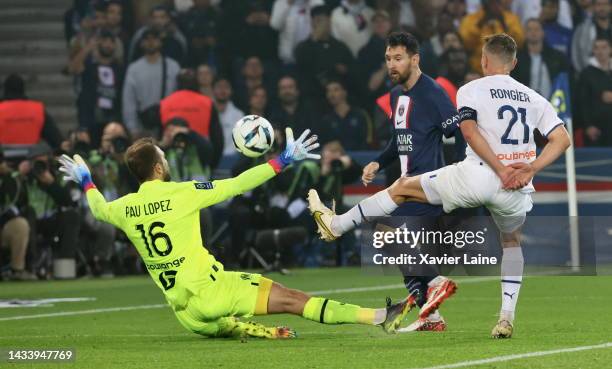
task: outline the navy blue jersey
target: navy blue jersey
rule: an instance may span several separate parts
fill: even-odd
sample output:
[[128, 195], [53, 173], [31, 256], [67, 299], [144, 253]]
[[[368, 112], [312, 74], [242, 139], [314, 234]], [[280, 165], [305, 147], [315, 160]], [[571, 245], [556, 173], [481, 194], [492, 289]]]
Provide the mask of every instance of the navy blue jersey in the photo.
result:
[[[413, 176], [438, 169], [444, 166], [442, 135], [449, 137], [454, 135], [458, 128], [459, 118], [457, 110], [444, 90], [429, 76], [422, 74], [416, 83], [410, 90], [406, 90], [400, 85], [393, 88], [390, 93], [391, 105], [391, 111], [390, 124], [393, 124], [393, 135], [384, 151], [375, 159], [380, 165], [380, 169], [384, 168], [399, 157], [402, 175]], [[405, 211], [395, 215], [421, 215], [441, 213], [441, 207], [423, 204], [413, 204], [400, 207]]]

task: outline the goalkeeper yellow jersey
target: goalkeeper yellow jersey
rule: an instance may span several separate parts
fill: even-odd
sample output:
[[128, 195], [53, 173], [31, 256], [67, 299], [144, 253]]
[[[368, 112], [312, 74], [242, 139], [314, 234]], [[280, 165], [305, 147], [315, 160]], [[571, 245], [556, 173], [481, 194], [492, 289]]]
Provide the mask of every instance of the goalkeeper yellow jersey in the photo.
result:
[[201, 287], [210, 282], [210, 276], [215, 260], [203, 245], [200, 230], [200, 209], [216, 204], [253, 188], [273, 177], [277, 172], [273, 166], [267, 163], [248, 170], [234, 178], [209, 182], [167, 182], [156, 180], [144, 182], [136, 193], [132, 193], [111, 202], [106, 202], [102, 194], [94, 187], [87, 191], [87, 198], [93, 215], [98, 219], [118, 227], [126, 234], [141, 256], [152, 279], [164, 293], [167, 300], [175, 310], [184, 308], [191, 296], [197, 294]]

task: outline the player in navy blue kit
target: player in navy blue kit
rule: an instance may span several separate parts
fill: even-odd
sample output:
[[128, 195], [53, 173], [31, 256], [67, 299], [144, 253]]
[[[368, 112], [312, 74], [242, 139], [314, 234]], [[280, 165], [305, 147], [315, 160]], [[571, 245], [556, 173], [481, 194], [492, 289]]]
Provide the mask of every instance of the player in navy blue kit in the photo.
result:
[[[450, 137], [460, 132], [458, 128], [459, 116], [457, 110], [444, 90], [430, 77], [422, 73], [419, 67], [419, 44], [414, 36], [403, 31], [388, 36], [385, 56], [389, 76], [396, 85], [390, 92], [391, 110], [390, 124], [393, 124], [393, 135], [384, 151], [363, 169], [362, 180], [365, 186], [372, 181], [379, 170], [386, 167], [399, 157], [402, 176], [413, 176], [438, 169], [444, 166], [442, 136]], [[437, 307], [456, 290], [456, 286], [453, 281], [438, 275], [435, 270], [417, 271], [401, 268], [404, 275], [404, 282], [415, 302], [421, 309], [421, 316], [425, 316], [403, 330], [409, 331], [433, 330], [440, 331], [446, 329], [446, 324], [437, 311]], [[411, 203], [404, 203], [390, 215], [394, 217], [381, 223], [385, 226], [395, 228], [405, 226], [411, 229], [431, 229], [437, 227], [444, 210], [438, 205]], [[457, 153], [462, 159], [465, 149], [463, 138], [459, 137], [456, 141]], [[379, 223], [378, 229], [384, 230]]]

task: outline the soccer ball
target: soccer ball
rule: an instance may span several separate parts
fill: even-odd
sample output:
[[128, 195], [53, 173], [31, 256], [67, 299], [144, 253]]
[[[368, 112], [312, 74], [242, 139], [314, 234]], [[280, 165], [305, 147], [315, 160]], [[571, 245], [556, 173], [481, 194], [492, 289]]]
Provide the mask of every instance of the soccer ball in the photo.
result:
[[232, 131], [233, 142], [236, 149], [247, 157], [257, 157], [263, 155], [271, 148], [274, 141], [274, 131], [272, 126], [269, 121], [262, 117], [255, 115], [247, 115], [237, 121]]

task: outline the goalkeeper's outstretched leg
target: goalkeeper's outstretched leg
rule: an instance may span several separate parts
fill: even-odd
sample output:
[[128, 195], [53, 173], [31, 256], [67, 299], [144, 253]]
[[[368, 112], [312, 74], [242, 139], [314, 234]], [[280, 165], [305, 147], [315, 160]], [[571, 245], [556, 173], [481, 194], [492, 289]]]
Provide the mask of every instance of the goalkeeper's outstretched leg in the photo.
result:
[[309, 320], [325, 324], [348, 324], [380, 325], [386, 333], [395, 333], [401, 322], [409, 311], [414, 307], [414, 299], [406, 299], [394, 304], [388, 299], [386, 308], [366, 308], [356, 305], [340, 302], [330, 299], [319, 297], [312, 297], [302, 291], [285, 287], [279, 283], [273, 282], [270, 290], [266, 314], [288, 313], [301, 316]]

